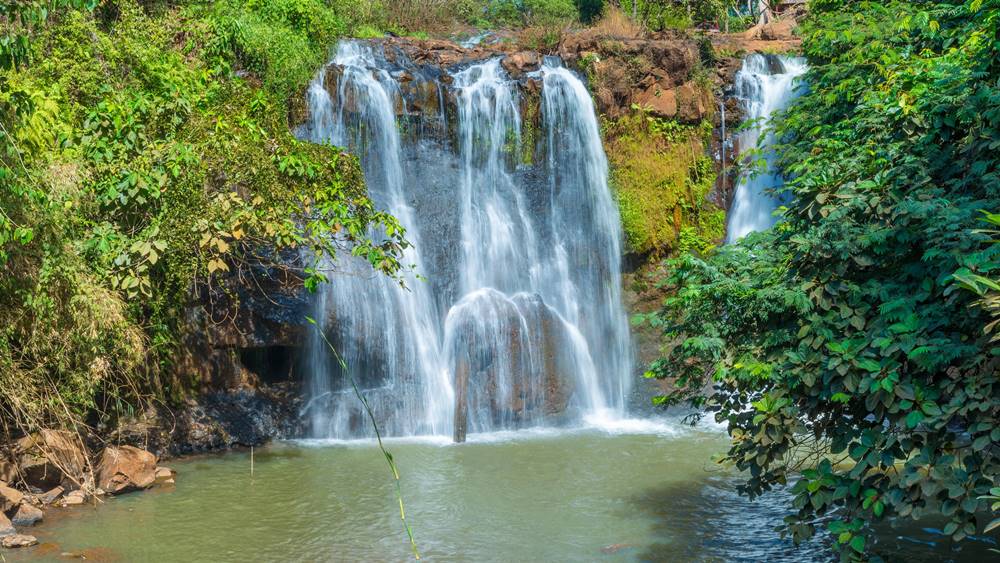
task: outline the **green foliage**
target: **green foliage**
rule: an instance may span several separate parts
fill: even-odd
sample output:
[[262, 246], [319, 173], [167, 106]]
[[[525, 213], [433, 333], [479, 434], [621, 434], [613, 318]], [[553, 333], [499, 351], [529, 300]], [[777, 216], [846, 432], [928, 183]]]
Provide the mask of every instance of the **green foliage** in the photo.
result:
[[[667, 354], [651, 366], [649, 376], [676, 378], [682, 392], [659, 399], [663, 404], [686, 398], [709, 406], [728, 427], [734, 441], [727, 457], [748, 474], [742, 490], [753, 497], [790, 482], [795, 512], [784, 529], [798, 539], [809, 537], [822, 521], [835, 536], [843, 559], [868, 557], [878, 552], [869, 524], [887, 518], [917, 518], [936, 513], [949, 520], [943, 531], [958, 541], [978, 532], [974, 514], [987, 506], [981, 497], [997, 484], [1000, 398], [997, 376], [999, 350], [990, 335], [997, 311], [988, 305], [1000, 267], [1000, 249], [983, 223], [981, 209], [997, 209], [1000, 191], [1000, 1], [967, 2], [815, 2], [803, 29], [803, 48], [812, 65], [807, 77], [810, 89], [782, 118], [778, 129], [780, 164], [792, 178], [785, 189], [791, 199], [780, 224], [704, 259], [686, 256], [672, 263], [673, 275], [664, 283], [674, 292], [651, 322], [664, 329]], [[707, 377], [714, 379], [716, 393], [709, 398], [701, 393]]]
[[[25, 428], [80, 419], [91, 414], [108, 415], [149, 393], [169, 395], [179, 383], [172, 361], [183, 334], [185, 309], [204, 296], [232, 299], [240, 280], [252, 267], [287, 268], [309, 288], [327, 279], [318, 265], [344, 251], [365, 257], [377, 271], [396, 277], [401, 267], [397, 259], [407, 242], [396, 219], [376, 209], [367, 197], [358, 161], [334, 148], [296, 142], [285, 123], [290, 91], [297, 94], [325, 57], [326, 44], [343, 28], [325, 3], [308, 0], [176, 6], [149, 13], [132, 0], [103, 4], [101, 13], [67, 9], [30, 29], [29, 49], [15, 67], [0, 71], [0, 310], [7, 315], [0, 331], [0, 422]], [[244, 79], [233, 70], [250, 68]]]
[[683, 125], [675, 121], [649, 116], [639, 108], [634, 108], [632, 114], [604, 124], [607, 155], [612, 166], [611, 182], [621, 214], [628, 252], [664, 255], [680, 249], [707, 250], [723, 237], [724, 219], [721, 211], [706, 199], [716, 179], [712, 161], [705, 154], [712, 127], [708, 123], [698, 126]]
[[12, 69], [31, 63], [33, 52], [30, 42], [33, 33], [44, 26], [50, 17], [65, 10], [76, 9], [92, 10], [98, 5], [98, 0], [18, 0], [0, 5], [0, 28], [3, 32], [0, 38], [0, 69]]
[[[338, 1], [337, 13], [359, 13], [348, 17], [349, 21], [367, 25], [369, 29], [387, 29], [406, 36], [427, 37], [433, 34], [451, 35], [456, 29], [471, 25], [480, 28], [519, 28], [529, 26], [549, 26], [558, 27], [579, 19], [584, 12], [591, 17], [600, 10], [601, 0], [584, 0], [580, 2], [572, 0], [362, 0], [358, 2]], [[351, 33], [359, 36], [360, 27]]]
[[[994, 513], [1000, 511], [1000, 487], [995, 487], [990, 489], [989, 495], [985, 495], [979, 498], [982, 500], [990, 501], [990, 508]], [[995, 518], [985, 527], [984, 532], [989, 532], [1000, 527], [1000, 518]]]
[[604, 0], [576, 0], [575, 3], [579, 16], [580, 21], [585, 24], [590, 24], [600, 19], [605, 8], [605, 4]]
[[661, 31], [667, 29], [687, 29], [697, 24], [716, 23], [722, 19], [728, 17], [728, 8], [737, 4], [736, 2], [721, 0], [625, 0], [619, 3], [622, 10], [627, 14], [632, 15], [648, 29], [652, 31]]
[[533, 25], [555, 25], [580, 18], [580, 13], [574, 0], [491, 0], [486, 3], [485, 11], [486, 18], [494, 25], [515, 27]]
[[240, 1], [231, 0], [214, 4], [202, 15], [200, 9], [192, 8], [192, 14], [206, 18], [205, 41], [208, 54], [215, 56], [217, 62], [236, 61], [239, 66], [258, 75], [267, 87], [284, 96], [292, 95], [324, 63], [330, 46], [348, 30], [345, 21], [322, 0], [260, 0]]

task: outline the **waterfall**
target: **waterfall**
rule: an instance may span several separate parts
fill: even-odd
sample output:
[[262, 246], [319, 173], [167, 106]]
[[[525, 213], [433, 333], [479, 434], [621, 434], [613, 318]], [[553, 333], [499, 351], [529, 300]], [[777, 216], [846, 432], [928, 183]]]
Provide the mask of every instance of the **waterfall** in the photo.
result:
[[[629, 332], [621, 298], [621, 227], [607, 183], [608, 167], [591, 98], [581, 80], [554, 58], [520, 81], [509, 78], [497, 58], [447, 71], [417, 65], [397, 51], [389, 58], [378, 43], [341, 42], [333, 59], [313, 80], [306, 95], [310, 118], [298, 131], [301, 138], [346, 147], [360, 157], [372, 199], [399, 219], [413, 245], [402, 260], [423, 277], [408, 275], [405, 288], [372, 273], [364, 262], [340, 256], [333, 266], [337, 271], [316, 297], [316, 313], [348, 366], [347, 375], [316, 342], [310, 343], [310, 419], [314, 438], [350, 438], [370, 435], [345, 375], [358, 380], [388, 435], [443, 435], [463, 439], [466, 432], [484, 432], [545, 424], [594, 422], [623, 415], [632, 366]], [[521, 123], [526, 81], [541, 89], [537, 123]], [[523, 147], [525, 127], [538, 127], [533, 146]], [[525, 149], [539, 156], [533, 164], [524, 162]]]
[[758, 148], [765, 162], [763, 167], [745, 172], [740, 177], [730, 211], [727, 233], [727, 243], [732, 243], [750, 233], [770, 228], [775, 222], [774, 212], [781, 202], [764, 190], [782, 186], [783, 180], [775, 167], [775, 155], [769, 148], [773, 143], [773, 135], [768, 130], [769, 120], [774, 112], [783, 110], [800, 92], [797, 79], [807, 70], [805, 59], [798, 57], [753, 54], [744, 59], [741, 69], [736, 73], [734, 87], [735, 95], [744, 111], [744, 117], [753, 124], [736, 135], [736, 145], [739, 150]]

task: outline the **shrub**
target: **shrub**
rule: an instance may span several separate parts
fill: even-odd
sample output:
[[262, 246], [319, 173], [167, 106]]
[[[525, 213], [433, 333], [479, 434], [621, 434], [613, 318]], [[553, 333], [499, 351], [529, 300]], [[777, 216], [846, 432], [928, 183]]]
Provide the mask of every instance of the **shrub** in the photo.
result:
[[[287, 128], [286, 107], [324, 59], [326, 46], [343, 27], [321, 1], [298, 0], [162, 7], [151, 13], [132, 0], [105, 3], [99, 18], [86, 9], [62, 11], [31, 29], [29, 50], [14, 68], [0, 69], [0, 288], [4, 324], [0, 329], [0, 426], [5, 434], [42, 425], [96, 421], [138, 404], [144, 396], [182, 395], [186, 387], [172, 364], [185, 329], [185, 308], [202, 295], [234, 295], [235, 280], [253, 265], [284, 268], [283, 250], [304, 258], [295, 267], [306, 287], [326, 279], [314, 266], [321, 259], [349, 250], [368, 257], [375, 269], [391, 276], [398, 272], [397, 256], [405, 245], [402, 230], [392, 217], [377, 210], [367, 197], [357, 160], [329, 147], [298, 143]], [[375, 242], [363, 234], [382, 227], [393, 236]], [[250, 69], [264, 81], [231, 73], [234, 66]]]
[[[993, 334], [1000, 245], [992, 244], [994, 216], [982, 214], [1000, 203], [1000, 86], [1000, 45], [993, 38], [1000, 20], [999, 2], [842, 2], [814, 2], [804, 26], [803, 48], [812, 65], [806, 76], [809, 88], [778, 120], [775, 151], [790, 179], [782, 190], [789, 201], [782, 221], [770, 231], [754, 234], [706, 259], [685, 256], [674, 262], [666, 285], [675, 292], [652, 322], [664, 329], [664, 357], [651, 366], [649, 376], [675, 379], [683, 391], [660, 399], [666, 403], [686, 397], [713, 410], [733, 438], [727, 458], [746, 473], [741, 490], [752, 498], [789, 484], [793, 511], [782, 530], [798, 540], [811, 537], [821, 524], [834, 535], [842, 560], [877, 559], [872, 524], [887, 519], [941, 517], [944, 533], [957, 542], [980, 532], [977, 514], [987, 507], [985, 497], [1000, 479], [998, 347]], [[711, 397], [704, 393], [708, 378], [716, 384]]]

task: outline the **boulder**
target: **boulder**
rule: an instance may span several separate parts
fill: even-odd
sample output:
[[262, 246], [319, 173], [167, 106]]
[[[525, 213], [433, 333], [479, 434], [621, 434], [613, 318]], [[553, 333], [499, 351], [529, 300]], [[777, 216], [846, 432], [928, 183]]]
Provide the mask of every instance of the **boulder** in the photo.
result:
[[156, 478], [156, 456], [150, 452], [131, 446], [113, 447], [109, 446], [103, 451], [99, 462], [96, 468], [97, 486], [110, 494], [117, 494], [147, 488], [152, 485]]
[[59, 498], [65, 491], [64, 487], [56, 487], [44, 493], [37, 496], [39, 502], [46, 505], [51, 504]]
[[675, 91], [671, 89], [664, 89], [658, 84], [654, 83], [636, 97], [636, 103], [642, 107], [655, 117], [668, 118], [672, 118], [676, 116], [678, 111], [677, 97]]
[[16, 526], [30, 526], [42, 520], [44, 516], [42, 511], [36, 507], [26, 502], [22, 502], [18, 508], [17, 511], [11, 519], [12, 523]]
[[168, 479], [172, 477], [175, 473], [171, 468], [165, 467], [157, 467], [155, 471], [155, 478], [160, 479]]
[[501, 60], [501, 65], [506, 71], [511, 78], [519, 79], [527, 72], [538, 70], [540, 61], [539, 55], [535, 52], [525, 51], [521, 51], [510, 55]]
[[86, 456], [77, 435], [66, 431], [42, 430], [15, 441], [13, 453], [17, 469], [17, 478], [27, 486], [47, 490], [60, 485], [69, 489], [79, 488], [86, 466]]
[[22, 502], [24, 495], [20, 492], [8, 486], [6, 483], [0, 482], [0, 512], [9, 512], [13, 510]]
[[0, 540], [0, 544], [2, 547], [10, 549], [15, 548], [29, 547], [37, 544], [38, 542], [34, 536], [22, 534], [15, 534], [4, 537]]
[[495, 289], [475, 291], [450, 310], [446, 325], [446, 337], [452, 350], [460, 351], [451, 358], [455, 372], [455, 441], [463, 441], [466, 432], [481, 431], [482, 423], [488, 420], [520, 423], [563, 414], [573, 390], [575, 358], [571, 357], [572, 346], [563, 321], [538, 295], [520, 294], [508, 297]]
[[86, 501], [86, 497], [84, 493], [79, 490], [69, 492], [65, 497], [64, 497], [61, 504], [64, 506], [78, 506], [84, 504]]
[[12, 535], [16, 533], [16, 531], [13, 525], [9, 519], [0, 511], [0, 537], [4, 537]]
[[760, 38], [764, 40], [770, 40], [787, 41], [795, 39], [794, 30], [796, 26], [796, 22], [791, 19], [782, 19], [763, 25], [760, 30]]
[[714, 110], [714, 103], [711, 92], [699, 87], [693, 82], [688, 81], [676, 89], [677, 109], [678, 107], [677, 119], [682, 122], [687, 123], [695, 123], [709, 116]]

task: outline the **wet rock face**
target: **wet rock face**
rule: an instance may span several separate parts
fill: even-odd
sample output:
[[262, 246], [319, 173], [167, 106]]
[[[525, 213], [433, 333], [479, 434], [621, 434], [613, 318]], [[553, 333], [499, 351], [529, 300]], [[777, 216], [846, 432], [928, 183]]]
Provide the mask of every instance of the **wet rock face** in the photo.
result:
[[[564, 35], [556, 51], [566, 66], [577, 69], [591, 80], [591, 89], [597, 101], [599, 112], [613, 119], [631, 111], [633, 103], [645, 106], [656, 116], [692, 123], [713, 115], [714, 107], [711, 91], [694, 81], [693, 76], [700, 63], [699, 47], [692, 39], [661, 34], [650, 38], [624, 38], [606, 37], [585, 32]], [[447, 84], [450, 77], [446, 71], [492, 58], [500, 58], [502, 68], [512, 79], [523, 82], [541, 67], [543, 53], [515, 49], [512, 45], [464, 48], [450, 41], [390, 38], [373, 42], [384, 48], [386, 61], [397, 68], [393, 75], [399, 82], [405, 104], [396, 109], [399, 114], [436, 114], [442, 111], [442, 94], [434, 84], [439, 81]], [[331, 65], [327, 70], [325, 84], [329, 92], [335, 92], [341, 70]], [[345, 106], [349, 111], [356, 106], [348, 97]]]
[[[573, 391], [574, 374], [563, 353], [568, 343], [565, 325], [558, 317], [537, 295], [519, 294], [510, 299], [496, 291], [483, 291], [459, 304], [449, 316], [447, 331], [459, 335], [454, 349], [453, 366], [456, 394], [456, 441], [462, 441], [466, 431], [480, 431], [488, 426], [487, 421], [503, 421], [505, 426], [523, 424], [566, 411]], [[483, 323], [483, 319], [490, 319], [490, 324]], [[498, 325], [501, 330], [491, 330]]]
[[235, 290], [235, 295], [207, 295], [207, 289], [187, 311], [187, 336], [175, 371], [184, 379], [196, 382], [201, 391], [207, 393], [222, 389], [256, 388], [267, 374], [254, 373], [241, 360], [241, 350], [282, 346], [297, 347], [301, 345], [310, 326], [306, 320], [310, 310], [312, 297], [302, 286], [302, 274], [294, 268], [298, 258], [290, 254], [287, 258], [288, 268], [283, 270], [261, 266], [253, 267], [226, 284]]
[[238, 389], [208, 393], [198, 400], [171, 410], [148, 411], [122, 424], [111, 436], [112, 441], [146, 448], [158, 456], [170, 457], [230, 448], [260, 445], [274, 439], [291, 438], [303, 435], [304, 429], [300, 414], [303, 404], [302, 395], [294, 381], [262, 386], [255, 389]]

